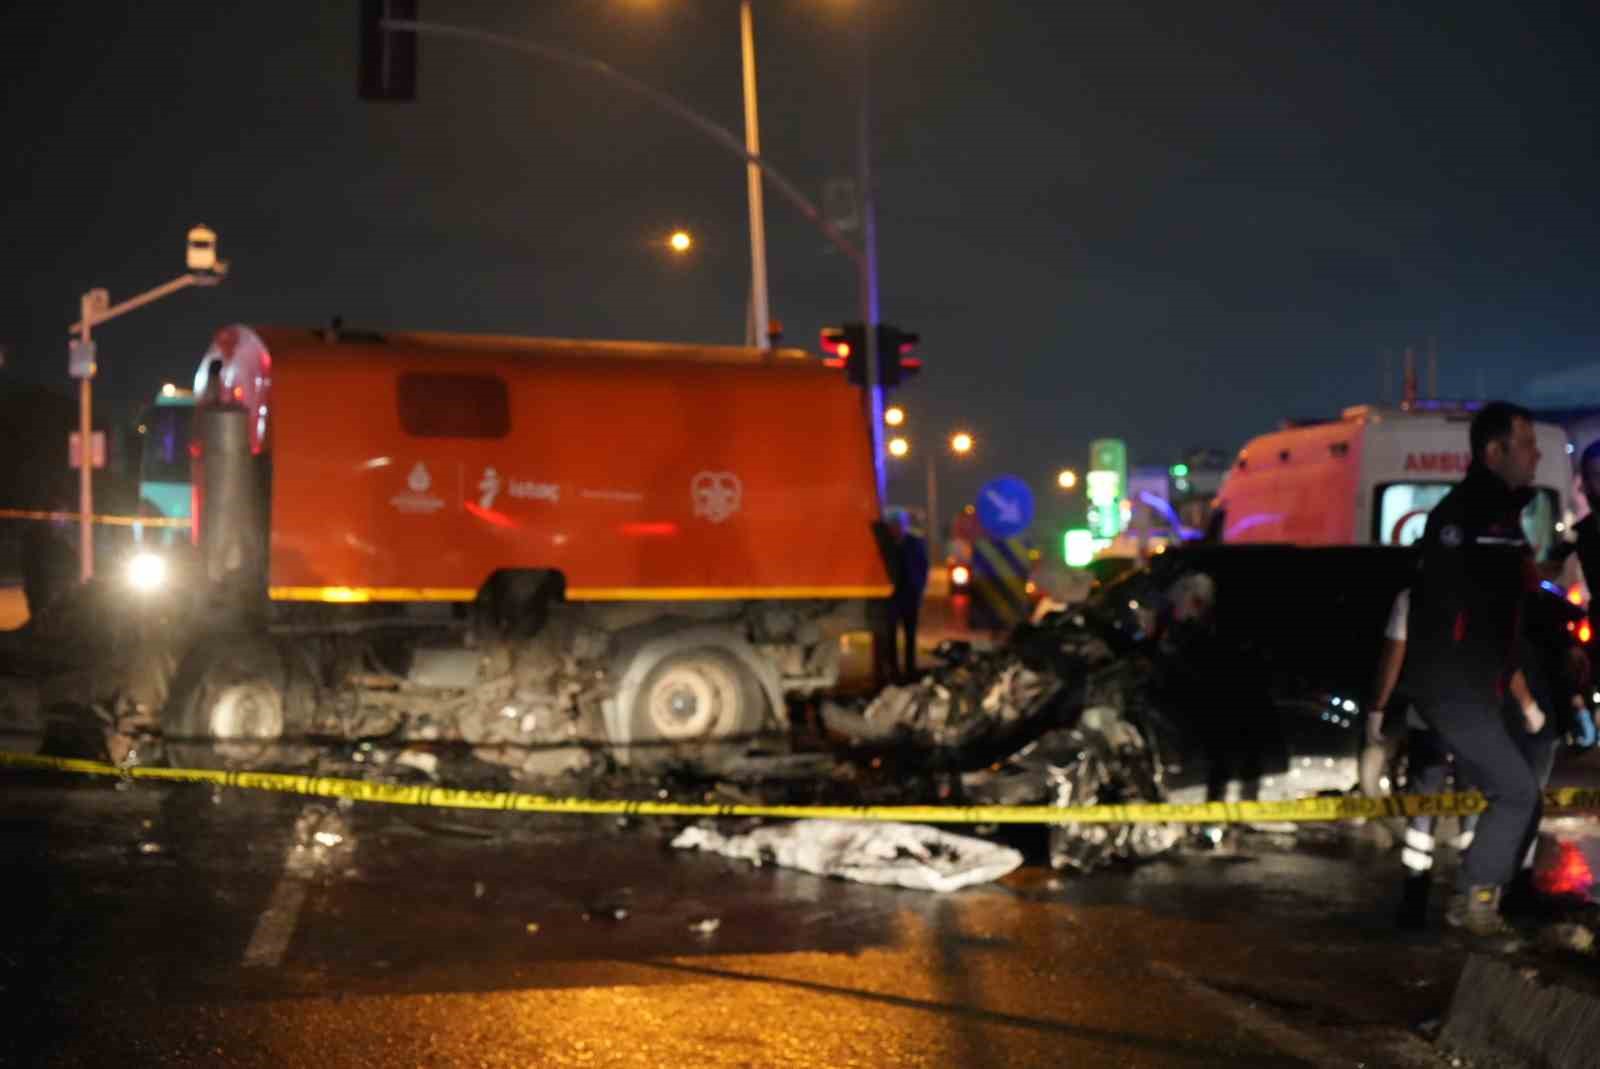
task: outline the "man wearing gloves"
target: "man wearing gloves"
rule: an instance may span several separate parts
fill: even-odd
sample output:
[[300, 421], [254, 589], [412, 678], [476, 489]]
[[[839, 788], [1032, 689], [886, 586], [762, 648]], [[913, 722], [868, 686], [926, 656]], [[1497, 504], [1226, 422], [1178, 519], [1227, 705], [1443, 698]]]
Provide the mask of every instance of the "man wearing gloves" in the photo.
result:
[[[1465, 779], [1480, 790], [1488, 802], [1463, 865], [1464, 896], [1447, 914], [1447, 921], [1480, 936], [1504, 933], [1500, 897], [1515, 875], [1540, 815], [1541, 791], [1535, 771], [1512, 731], [1541, 731], [1545, 718], [1521, 671], [1519, 609], [1538, 578], [1521, 521], [1540, 456], [1530, 413], [1515, 405], [1495, 401], [1476, 413], [1470, 428], [1471, 462], [1466, 476], [1430, 513], [1422, 540], [1420, 566], [1410, 605], [1407, 651], [1401, 686], [1453, 756]], [[1501, 712], [1509, 694], [1518, 705], [1522, 723], [1507, 723]]]

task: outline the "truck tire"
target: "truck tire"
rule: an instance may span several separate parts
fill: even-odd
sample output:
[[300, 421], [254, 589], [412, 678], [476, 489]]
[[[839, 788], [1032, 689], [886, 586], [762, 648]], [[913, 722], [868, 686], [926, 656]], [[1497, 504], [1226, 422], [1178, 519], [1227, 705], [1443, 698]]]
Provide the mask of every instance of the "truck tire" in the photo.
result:
[[651, 669], [638, 689], [630, 715], [631, 765], [649, 767], [672, 763], [712, 761], [729, 750], [731, 743], [749, 739], [762, 729], [768, 713], [768, 698], [753, 674], [734, 655], [714, 647], [701, 647], [670, 653]]
[[201, 643], [183, 660], [161, 717], [169, 763], [177, 767], [212, 768], [256, 768], [280, 758], [283, 740], [291, 734], [285, 703], [286, 670], [281, 658], [271, 644], [254, 637], [228, 636]]

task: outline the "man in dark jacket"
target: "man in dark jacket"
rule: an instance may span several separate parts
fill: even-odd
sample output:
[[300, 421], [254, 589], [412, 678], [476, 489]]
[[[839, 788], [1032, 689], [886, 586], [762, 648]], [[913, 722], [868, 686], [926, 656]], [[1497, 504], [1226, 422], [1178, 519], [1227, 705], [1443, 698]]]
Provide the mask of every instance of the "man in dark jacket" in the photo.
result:
[[[1495, 401], [1474, 417], [1470, 431], [1472, 459], [1466, 476], [1430, 513], [1421, 543], [1421, 564], [1410, 607], [1407, 656], [1401, 686], [1455, 757], [1466, 779], [1479, 788], [1488, 803], [1462, 867], [1459, 897], [1447, 914], [1447, 922], [1489, 936], [1505, 931], [1499, 913], [1500, 895], [1519, 867], [1521, 848], [1539, 819], [1541, 795], [1535, 773], [1511, 731], [1541, 729], [1545, 716], [1527, 692], [1519, 672], [1519, 607], [1526, 592], [1537, 584], [1530, 548], [1520, 523], [1540, 457], [1531, 415], [1519, 406]], [[1500, 713], [1506, 693], [1521, 695], [1524, 723], [1507, 723]]]
[[929, 570], [928, 554], [925, 541], [913, 533], [904, 513], [898, 513], [891, 519], [889, 528], [897, 566], [893, 574], [894, 588], [892, 597], [893, 629], [904, 638], [902, 667], [903, 677], [908, 682], [917, 677], [916, 650], [918, 623]]

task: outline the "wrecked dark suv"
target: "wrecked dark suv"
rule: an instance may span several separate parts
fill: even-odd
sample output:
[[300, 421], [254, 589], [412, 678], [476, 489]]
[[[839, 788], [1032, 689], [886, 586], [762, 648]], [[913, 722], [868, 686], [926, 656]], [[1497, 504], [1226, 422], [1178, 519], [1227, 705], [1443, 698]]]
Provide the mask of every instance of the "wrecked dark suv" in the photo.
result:
[[[1230, 797], [1272, 799], [1351, 789], [1356, 783], [1364, 713], [1380, 654], [1385, 622], [1396, 594], [1409, 584], [1417, 566], [1415, 550], [1401, 547], [1313, 547], [1205, 544], [1173, 548], [1095, 592], [1085, 609], [1124, 638], [1130, 656], [1142, 657], [1148, 666], [1141, 698], [1151, 705], [1144, 715], [1163, 745], [1168, 796], [1176, 801], [1203, 800], [1208, 779], [1219, 777], [1218, 762], [1230, 765], [1220, 777]], [[1174, 594], [1190, 576], [1208, 576], [1214, 595], [1214, 634], [1205, 645], [1187, 651], [1174, 640]]]

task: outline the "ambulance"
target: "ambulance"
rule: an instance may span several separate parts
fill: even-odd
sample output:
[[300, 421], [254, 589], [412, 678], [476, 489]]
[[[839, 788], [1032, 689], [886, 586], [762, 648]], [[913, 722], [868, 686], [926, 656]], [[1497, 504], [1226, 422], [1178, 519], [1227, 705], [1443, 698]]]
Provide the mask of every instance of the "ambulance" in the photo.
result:
[[[1211, 531], [1230, 543], [1283, 543], [1308, 546], [1363, 545], [1409, 545], [1421, 538], [1428, 513], [1465, 474], [1470, 463], [1469, 424], [1480, 404], [1417, 400], [1399, 407], [1358, 406], [1345, 409], [1339, 419], [1291, 427], [1256, 437], [1240, 450], [1215, 499]], [[1523, 514], [1523, 526], [1539, 560], [1547, 560], [1572, 521], [1574, 497], [1571, 447], [1561, 427], [1541, 422], [1535, 425], [1541, 457], [1535, 480], [1535, 496]]]

